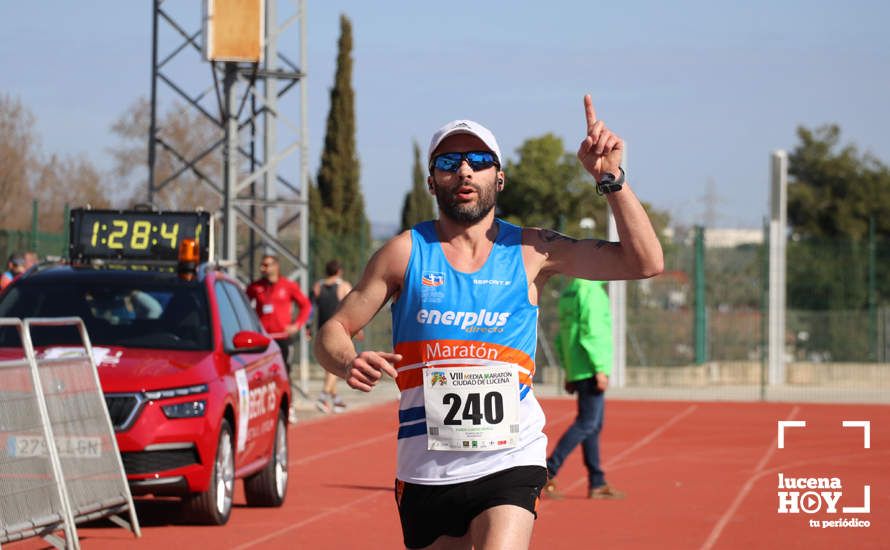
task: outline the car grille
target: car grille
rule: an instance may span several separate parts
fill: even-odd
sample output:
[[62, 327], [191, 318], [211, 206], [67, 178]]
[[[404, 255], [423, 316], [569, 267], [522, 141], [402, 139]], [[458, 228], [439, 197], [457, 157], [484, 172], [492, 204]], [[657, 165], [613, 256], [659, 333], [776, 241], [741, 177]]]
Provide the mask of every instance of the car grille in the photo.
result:
[[143, 401], [140, 394], [105, 394], [105, 400], [109, 415], [115, 430], [119, 431], [128, 428], [134, 420]]
[[194, 448], [183, 449], [133, 452], [122, 452], [121, 456], [124, 468], [127, 474], [143, 474], [164, 471], [199, 463], [198, 455]]

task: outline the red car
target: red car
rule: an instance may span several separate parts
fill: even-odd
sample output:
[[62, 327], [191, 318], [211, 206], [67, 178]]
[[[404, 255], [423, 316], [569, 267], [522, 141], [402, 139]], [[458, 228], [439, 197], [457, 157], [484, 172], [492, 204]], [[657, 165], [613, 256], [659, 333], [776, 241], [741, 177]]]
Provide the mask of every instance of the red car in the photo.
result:
[[[193, 522], [223, 525], [230, 516], [235, 479], [243, 479], [248, 505], [279, 506], [284, 502], [288, 483], [287, 417], [292, 392], [279, 348], [264, 332], [238, 281], [207, 266], [199, 266], [183, 278], [181, 270], [109, 269], [105, 266], [42, 265], [20, 277], [0, 295], [0, 317], [49, 317], [78, 316], [84, 320], [94, 351], [100, 379], [132, 494], [181, 495]], [[51, 357], [80, 342], [73, 327], [34, 328], [33, 337], [37, 352]], [[17, 333], [3, 328], [0, 332], [0, 357], [21, 352]]]

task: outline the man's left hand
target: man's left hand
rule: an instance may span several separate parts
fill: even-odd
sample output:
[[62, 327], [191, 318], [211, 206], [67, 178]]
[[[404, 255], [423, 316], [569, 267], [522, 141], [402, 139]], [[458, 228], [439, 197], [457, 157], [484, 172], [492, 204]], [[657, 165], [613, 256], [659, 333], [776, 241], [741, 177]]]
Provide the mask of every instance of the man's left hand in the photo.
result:
[[609, 382], [609, 376], [604, 373], [596, 373], [595, 376], [596, 383], [599, 390], [605, 392], [608, 386]]
[[285, 330], [288, 335], [288, 336], [292, 336], [300, 331], [300, 326], [295, 323], [295, 324], [288, 325]]
[[602, 120], [598, 120], [590, 94], [584, 96], [585, 111], [587, 126], [587, 136], [580, 144], [577, 155], [586, 170], [599, 182], [605, 173], [609, 173], [617, 178], [620, 174], [619, 167], [622, 160], [624, 148], [624, 141], [607, 128]]

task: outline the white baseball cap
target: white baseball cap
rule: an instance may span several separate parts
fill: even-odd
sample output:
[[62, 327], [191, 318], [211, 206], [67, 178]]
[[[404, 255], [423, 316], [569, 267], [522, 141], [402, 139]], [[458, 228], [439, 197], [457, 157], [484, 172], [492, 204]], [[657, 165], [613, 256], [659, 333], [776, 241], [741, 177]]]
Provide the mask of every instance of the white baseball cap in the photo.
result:
[[480, 139], [488, 148], [494, 154], [499, 167], [503, 165], [499, 146], [493, 134], [490, 130], [478, 123], [470, 120], [454, 120], [444, 125], [433, 134], [429, 149], [428, 160], [428, 164], [432, 162], [434, 152], [442, 142], [449, 136], [459, 134], [470, 134]]

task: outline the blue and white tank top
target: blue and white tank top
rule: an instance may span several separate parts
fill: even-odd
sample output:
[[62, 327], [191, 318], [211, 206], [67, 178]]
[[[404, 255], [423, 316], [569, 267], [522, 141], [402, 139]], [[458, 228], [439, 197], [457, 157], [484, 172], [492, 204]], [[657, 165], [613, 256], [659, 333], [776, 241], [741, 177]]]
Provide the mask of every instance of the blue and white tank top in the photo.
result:
[[[456, 271], [445, 258], [433, 221], [417, 224], [411, 231], [411, 253], [401, 294], [392, 306], [393, 349], [404, 357], [396, 366], [399, 374], [396, 380], [400, 391], [397, 476], [401, 481], [430, 485], [449, 484], [470, 481], [507, 468], [528, 465], [545, 466], [547, 439], [543, 432], [545, 417], [531, 387], [534, 374], [538, 308], [528, 301], [528, 283], [521, 252], [521, 228], [498, 218], [498, 234], [486, 263], [475, 274]], [[519, 367], [519, 442], [514, 448], [485, 451], [461, 451], [427, 450], [427, 431], [423, 392], [423, 369], [453, 358], [448, 367], [481, 365], [488, 361], [513, 363]]]

